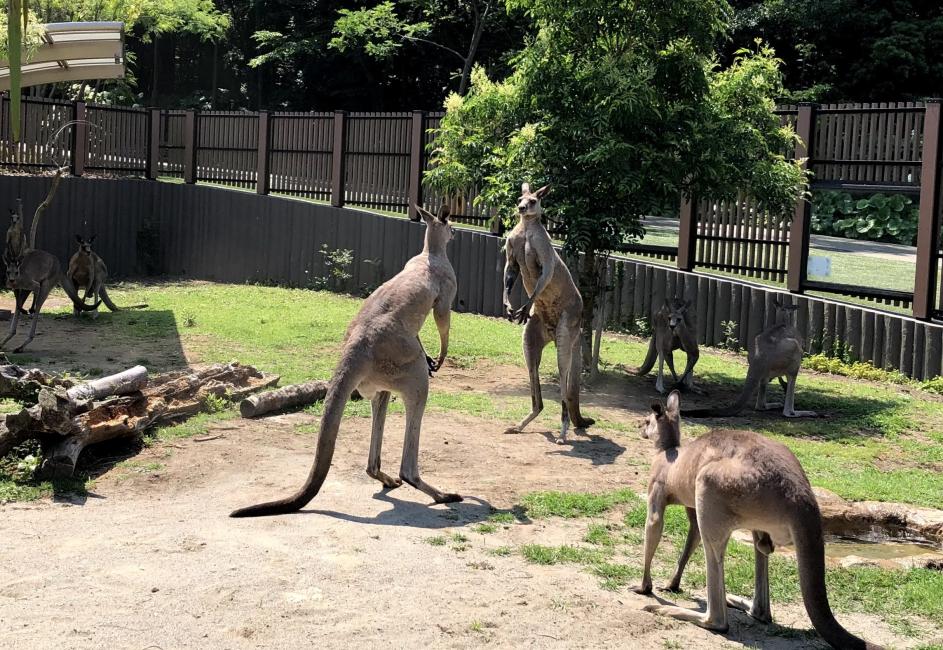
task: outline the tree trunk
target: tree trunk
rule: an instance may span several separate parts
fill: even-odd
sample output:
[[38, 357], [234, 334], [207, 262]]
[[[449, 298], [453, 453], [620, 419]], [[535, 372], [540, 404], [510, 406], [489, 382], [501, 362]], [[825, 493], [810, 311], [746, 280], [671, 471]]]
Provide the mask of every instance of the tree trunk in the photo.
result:
[[579, 288], [583, 301], [581, 341], [581, 349], [583, 360], [583, 371], [595, 372], [592, 363], [593, 318], [599, 289], [598, 258], [595, 251], [584, 251], [580, 264], [580, 271], [578, 275]]
[[487, 16], [490, 6], [486, 7], [485, 11], [483, 15], [479, 13], [477, 3], [475, 6], [475, 19], [474, 28], [468, 51], [463, 66], [459, 87], [458, 94], [464, 97], [469, 87], [471, 73], [476, 59], [477, 53], [483, 33]]

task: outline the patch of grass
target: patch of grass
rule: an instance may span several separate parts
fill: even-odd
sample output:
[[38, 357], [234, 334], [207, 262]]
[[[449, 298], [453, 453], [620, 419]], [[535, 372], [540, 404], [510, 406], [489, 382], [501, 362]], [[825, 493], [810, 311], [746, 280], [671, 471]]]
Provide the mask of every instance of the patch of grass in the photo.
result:
[[0, 399], [0, 414], [17, 413], [23, 409], [24, 405], [14, 399], [8, 398]]
[[624, 489], [609, 493], [598, 494], [572, 493], [552, 491], [529, 493], [522, 498], [522, 505], [529, 516], [536, 518], [555, 516], [570, 518], [593, 516], [601, 514], [610, 510], [617, 505], [637, 503], [639, 497], [630, 489]]
[[628, 584], [632, 581], [640, 579], [642, 574], [641, 565], [620, 564], [605, 562], [600, 562], [592, 566], [592, 573], [601, 579], [601, 586], [608, 590], [615, 590]]
[[480, 523], [474, 527], [475, 532], [483, 534], [490, 534], [495, 532], [498, 530], [498, 526], [494, 524], [490, 523]]
[[597, 524], [591, 524], [588, 529], [584, 537], [584, 541], [595, 545], [611, 547], [615, 545], [616, 541], [611, 534], [611, 528], [609, 525]]
[[509, 546], [501, 546], [489, 550], [487, 554], [498, 557], [505, 557], [509, 556], [513, 554], [513, 549]]
[[428, 544], [432, 546], [445, 546], [447, 543], [446, 537], [439, 535], [435, 536], [429, 537], [424, 540]]
[[564, 564], [592, 564], [603, 562], [608, 554], [596, 549], [589, 549], [568, 545], [554, 547], [537, 544], [528, 544], [520, 547], [521, 554], [527, 562], [543, 565]]
[[238, 413], [233, 410], [209, 413], [201, 413], [177, 424], [160, 427], [154, 430], [153, 435], [154, 439], [160, 441], [166, 441], [183, 438], [187, 438], [206, 433], [210, 425], [237, 417]]
[[495, 512], [488, 516], [488, 521], [495, 524], [506, 525], [512, 524], [517, 520], [513, 512]]

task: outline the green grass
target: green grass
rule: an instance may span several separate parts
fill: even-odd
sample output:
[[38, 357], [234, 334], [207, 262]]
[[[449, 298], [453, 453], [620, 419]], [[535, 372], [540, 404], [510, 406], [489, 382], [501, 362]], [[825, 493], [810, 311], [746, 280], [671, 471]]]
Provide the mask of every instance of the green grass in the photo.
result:
[[521, 502], [526, 513], [533, 518], [556, 516], [570, 518], [593, 516], [601, 514], [620, 504], [630, 503], [638, 498], [629, 488], [610, 493], [596, 494], [573, 493], [552, 491], [536, 492], [525, 495]]
[[520, 552], [524, 559], [531, 563], [543, 565], [564, 564], [596, 564], [602, 562], [608, 557], [606, 553], [596, 549], [589, 549], [568, 545], [554, 547], [537, 544], [528, 544], [520, 547]]

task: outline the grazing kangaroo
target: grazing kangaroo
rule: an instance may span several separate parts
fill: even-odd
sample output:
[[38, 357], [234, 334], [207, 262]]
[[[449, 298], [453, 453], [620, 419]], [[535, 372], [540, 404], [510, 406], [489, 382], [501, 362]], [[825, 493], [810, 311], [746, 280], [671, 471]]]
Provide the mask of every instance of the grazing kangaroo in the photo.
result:
[[[83, 302], [87, 301], [90, 296], [105, 304], [113, 313], [122, 309], [113, 303], [108, 294], [105, 285], [108, 273], [105, 263], [90, 247], [96, 236], [95, 235], [86, 240], [80, 235], [75, 236], [79, 248], [70, 260], [67, 274], [76, 289], [84, 289]], [[146, 308], [148, 304], [138, 304], [124, 308], [131, 309]], [[77, 308], [73, 312], [78, 313]]]
[[18, 259], [24, 255], [28, 249], [27, 239], [22, 224], [22, 216], [16, 209], [10, 209], [10, 225], [6, 233], [6, 243], [4, 255], [5, 259]]
[[[458, 494], [443, 493], [420, 479], [418, 460], [420, 428], [428, 394], [429, 371], [442, 367], [448, 348], [451, 306], [456, 292], [455, 274], [446, 254], [447, 245], [453, 236], [448, 207], [442, 206], [437, 217], [419, 208], [419, 214], [427, 224], [423, 252], [409, 260], [402, 271], [371, 294], [347, 329], [340, 359], [326, 395], [315, 460], [304, 486], [292, 497], [235, 510], [231, 517], [261, 516], [294, 512], [306, 505], [319, 491], [328, 473], [345, 405], [355, 388], [365, 397], [372, 396], [372, 435], [366, 473], [392, 489], [405, 482], [431, 496], [437, 504], [463, 500]], [[386, 414], [391, 392], [401, 395], [406, 409], [406, 430], [399, 479], [394, 479], [380, 470], [381, 447]], [[418, 339], [418, 333], [431, 309], [440, 336], [440, 351], [434, 369]]]
[[[785, 376], [785, 398], [783, 404], [783, 415], [790, 418], [805, 417], [817, 417], [815, 411], [797, 411], [794, 407], [796, 382], [803, 354], [803, 338], [796, 328], [789, 322], [779, 322], [767, 328], [755, 337], [753, 349], [750, 353], [747, 374], [743, 390], [738, 398], [733, 404], [725, 407], [689, 410], [681, 414], [687, 417], [721, 417], [734, 415], [743, 410], [753, 393], [757, 393], [756, 410], [769, 410], [780, 407], [780, 403], [771, 403], [766, 400], [767, 385], [773, 378], [779, 378], [781, 385]], [[799, 307], [795, 305], [787, 305], [775, 300], [775, 304], [778, 313], [793, 314]]]
[[[658, 361], [658, 371], [655, 386], [657, 391], [662, 394], [666, 392], [664, 387], [663, 366], [666, 361], [675, 383], [693, 391], [693, 369], [699, 357], [699, 352], [695, 332], [696, 327], [694, 314], [690, 313], [691, 300], [675, 298], [666, 301], [652, 317], [652, 336], [646, 358], [638, 371], [638, 375], [645, 375], [653, 368], [656, 360]], [[679, 380], [674, 367], [673, 350], [682, 349], [688, 356], [684, 372]]]
[[[644, 610], [695, 623], [714, 632], [727, 632], [727, 605], [744, 611], [766, 624], [772, 621], [768, 580], [768, 557], [777, 545], [791, 543], [795, 546], [802, 597], [813, 626], [829, 644], [840, 649], [875, 649], [880, 647], [853, 636], [835, 620], [827, 598], [823, 533], [820, 512], [813, 490], [798, 460], [785, 446], [749, 431], [713, 430], [682, 447], [679, 414], [680, 394], [675, 390], [669, 395], [666, 408], [660, 401], [653, 403], [641, 436], [652, 440], [656, 448], [648, 489], [648, 516], [646, 522], [642, 584], [633, 590], [643, 595], [652, 593], [651, 563], [663, 530], [665, 507], [670, 504], [685, 505], [691, 525], [678, 567], [668, 587], [677, 590], [686, 563], [700, 536], [703, 543], [707, 573], [707, 614], [674, 606], [648, 605]], [[735, 528], [753, 530], [755, 553], [755, 587], [753, 600], [726, 596], [723, 562], [730, 535]]]
[[[577, 428], [584, 428], [593, 424], [595, 420], [581, 416], [579, 402], [581, 363], [580, 338], [582, 314], [582, 299], [569, 271], [554, 248], [547, 230], [541, 222], [541, 200], [549, 190], [549, 185], [531, 193], [529, 183], [524, 183], [518, 205], [520, 220], [508, 236], [505, 248], [506, 252], [503, 300], [509, 319], [526, 324], [523, 333], [523, 351], [529, 375], [533, 411], [516, 426], [508, 429], [506, 433], [518, 433], [542, 411], [543, 405], [539, 374], [539, 367], [544, 347], [552, 341], [556, 344], [561, 400], [561, 433], [557, 443], [565, 443], [570, 422]], [[510, 303], [510, 293], [520, 275], [527, 298], [516, 311]]]
[[77, 293], [68, 276], [62, 273], [59, 261], [56, 257], [45, 251], [32, 249], [19, 259], [4, 258], [6, 269], [7, 286], [13, 290], [16, 300], [16, 304], [9, 332], [0, 344], [1, 349], [16, 333], [19, 316], [27, 298], [32, 292], [33, 302], [30, 332], [25, 341], [13, 351], [18, 352], [23, 350], [34, 338], [41, 309], [51, 290], [57, 285], [61, 285], [73, 303], [74, 307], [82, 311], [96, 310], [101, 301], [92, 306], [87, 305], [79, 299]]

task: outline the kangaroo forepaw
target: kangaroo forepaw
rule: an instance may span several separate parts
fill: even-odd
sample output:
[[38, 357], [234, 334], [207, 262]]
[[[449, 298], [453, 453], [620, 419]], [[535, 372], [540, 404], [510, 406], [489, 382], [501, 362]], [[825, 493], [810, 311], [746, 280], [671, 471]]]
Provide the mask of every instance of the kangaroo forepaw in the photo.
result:
[[437, 363], [434, 359], [427, 355], [426, 354], [426, 359], [428, 370], [429, 377], [433, 377], [433, 373], [439, 370], [439, 367]]

